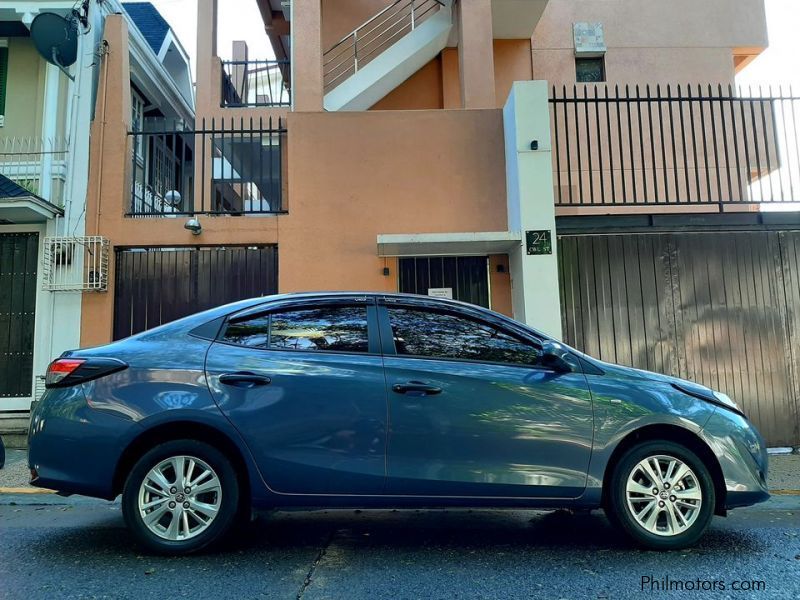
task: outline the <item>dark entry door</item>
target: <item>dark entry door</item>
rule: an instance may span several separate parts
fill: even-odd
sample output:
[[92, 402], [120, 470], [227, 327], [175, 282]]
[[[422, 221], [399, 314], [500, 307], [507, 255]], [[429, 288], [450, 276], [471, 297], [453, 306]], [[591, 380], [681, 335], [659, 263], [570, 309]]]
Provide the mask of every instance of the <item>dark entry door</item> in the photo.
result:
[[38, 233], [16, 233], [0, 234], [0, 398], [27, 397], [32, 393], [32, 373], [38, 254]]
[[131, 248], [118, 250], [116, 254], [114, 329], [114, 339], [120, 339], [173, 320], [210, 308], [243, 299], [277, 293], [277, 246], [263, 246], [259, 247], [194, 247], [172, 248]]
[[460, 256], [458, 257], [416, 257], [399, 259], [399, 292], [428, 296], [430, 288], [452, 288], [453, 299], [475, 304], [490, 309], [490, 298], [488, 272], [488, 258], [484, 256]]

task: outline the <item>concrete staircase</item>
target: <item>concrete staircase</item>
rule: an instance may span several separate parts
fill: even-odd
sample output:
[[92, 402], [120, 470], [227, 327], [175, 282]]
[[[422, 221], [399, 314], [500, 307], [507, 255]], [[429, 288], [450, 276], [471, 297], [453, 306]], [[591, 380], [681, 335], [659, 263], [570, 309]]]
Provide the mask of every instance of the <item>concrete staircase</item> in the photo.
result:
[[327, 111], [358, 111], [367, 110], [432, 60], [445, 48], [453, 26], [452, 13], [452, 0], [397, 0], [353, 31], [324, 53], [323, 66], [325, 90], [324, 106]]

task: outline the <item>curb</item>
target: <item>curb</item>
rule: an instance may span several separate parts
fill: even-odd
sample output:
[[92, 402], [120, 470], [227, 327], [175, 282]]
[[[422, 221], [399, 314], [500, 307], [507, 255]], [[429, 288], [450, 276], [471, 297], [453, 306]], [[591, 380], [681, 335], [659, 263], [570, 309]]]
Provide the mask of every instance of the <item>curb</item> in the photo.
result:
[[55, 494], [57, 491], [42, 488], [22, 487], [0, 487], [0, 494]]

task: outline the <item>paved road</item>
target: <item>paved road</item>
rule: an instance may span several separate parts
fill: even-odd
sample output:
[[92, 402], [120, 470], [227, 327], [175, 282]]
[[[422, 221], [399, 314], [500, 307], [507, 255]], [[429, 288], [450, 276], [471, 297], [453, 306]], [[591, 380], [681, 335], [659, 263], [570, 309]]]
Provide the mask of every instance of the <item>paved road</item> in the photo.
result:
[[[41, 502], [64, 502], [56, 498], [4, 496], [0, 498], [0, 598], [169, 598], [393, 599], [418, 598], [793, 598], [800, 598], [800, 497], [780, 497], [761, 508], [743, 509], [715, 522], [699, 548], [663, 554], [632, 549], [611, 529], [601, 512], [584, 515], [522, 511], [322, 511], [311, 513], [277, 513], [259, 518], [246, 532], [214, 553], [177, 559], [144, 556], [133, 547], [123, 524], [118, 504], [85, 500], [63, 504], [37, 505]], [[658, 580], [724, 582], [725, 592], [660, 592], [640, 585], [643, 575]], [[765, 591], [744, 593], [730, 590], [735, 581], [763, 580]]]

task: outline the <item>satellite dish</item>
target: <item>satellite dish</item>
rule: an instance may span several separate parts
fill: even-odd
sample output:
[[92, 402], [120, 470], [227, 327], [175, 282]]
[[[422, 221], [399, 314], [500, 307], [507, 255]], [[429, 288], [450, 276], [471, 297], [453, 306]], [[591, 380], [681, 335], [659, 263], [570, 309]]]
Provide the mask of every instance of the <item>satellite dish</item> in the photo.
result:
[[41, 13], [33, 19], [30, 28], [30, 35], [38, 52], [48, 62], [58, 67], [70, 78], [75, 79], [68, 73], [67, 68], [76, 62], [78, 50], [78, 22], [74, 19], [68, 19], [54, 13]]

